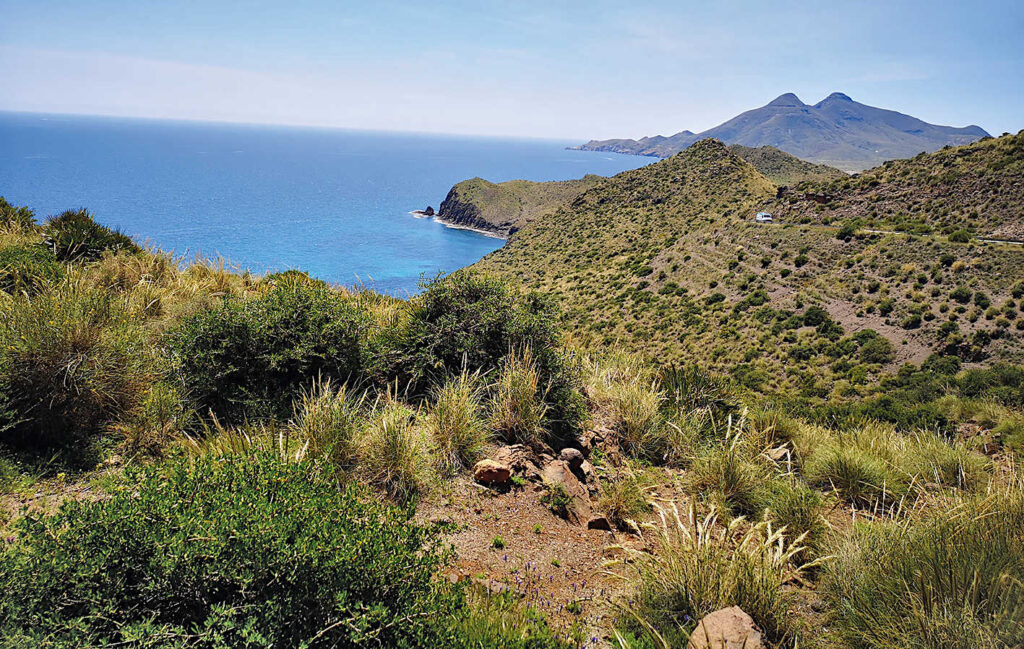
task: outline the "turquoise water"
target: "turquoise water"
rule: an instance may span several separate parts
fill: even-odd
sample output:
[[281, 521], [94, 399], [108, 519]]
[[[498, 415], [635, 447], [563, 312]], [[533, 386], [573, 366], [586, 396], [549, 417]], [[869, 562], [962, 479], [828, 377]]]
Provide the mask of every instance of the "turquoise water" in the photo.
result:
[[497, 182], [511, 179], [564, 180], [592, 173], [607, 176], [652, 162], [651, 158], [565, 150], [566, 142], [400, 134], [336, 130], [0, 113], [0, 193], [13, 203], [32, 207], [40, 219], [68, 208], [88, 207], [100, 222], [118, 228], [142, 241], [182, 254], [224, 257], [237, 267], [262, 272], [299, 268], [335, 284], [359, 283], [397, 295], [415, 293], [419, 279], [471, 264], [503, 244], [501, 240], [412, 217], [408, 212], [431, 205], [436, 209], [453, 183], [476, 176]]

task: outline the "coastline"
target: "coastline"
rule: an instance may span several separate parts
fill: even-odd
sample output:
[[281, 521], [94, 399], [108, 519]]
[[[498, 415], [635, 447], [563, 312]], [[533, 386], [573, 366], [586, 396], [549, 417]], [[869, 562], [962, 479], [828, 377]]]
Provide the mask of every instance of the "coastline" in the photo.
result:
[[490, 237], [507, 241], [508, 237], [493, 231], [461, 224], [447, 220], [437, 215], [432, 217], [435, 222], [439, 223], [448, 228], [466, 230], [474, 232]]
[[470, 226], [462, 224], [442, 218], [439, 214], [435, 213], [432, 215], [427, 213], [423, 210], [413, 210], [408, 213], [417, 219], [430, 219], [448, 228], [471, 231], [486, 236], [503, 240], [507, 240], [509, 236], [505, 236], [494, 231]]

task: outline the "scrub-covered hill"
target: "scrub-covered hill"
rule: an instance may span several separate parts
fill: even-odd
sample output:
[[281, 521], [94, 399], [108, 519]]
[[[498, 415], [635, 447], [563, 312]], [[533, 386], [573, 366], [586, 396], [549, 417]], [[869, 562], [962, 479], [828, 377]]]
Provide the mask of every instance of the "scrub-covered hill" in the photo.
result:
[[[865, 186], [891, 197], [891, 208], [932, 224], [931, 234], [872, 232], [808, 217], [796, 221], [783, 209], [773, 225], [752, 222], [756, 211], [781, 205], [776, 185], [717, 141], [705, 140], [662, 162], [613, 177], [517, 233], [504, 248], [483, 259], [476, 267], [552, 293], [562, 301], [570, 327], [584, 344], [616, 343], [663, 360], [698, 361], [730, 374], [754, 389], [797, 389], [814, 396], [855, 389], [868, 378], [906, 361], [921, 362], [933, 354], [954, 355], [969, 363], [1021, 359], [1024, 319], [1018, 318], [1018, 302], [1024, 293], [1022, 246], [974, 241], [939, 234], [950, 217], [943, 208], [931, 210], [923, 199], [939, 191], [955, 196], [960, 212], [994, 214], [992, 223], [1008, 223], [1021, 195], [1015, 170], [1020, 168], [1019, 136], [1009, 136], [900, 162], [857, 178], [833, 181], [823, 186]], [[800, 190], [797, 204], [807, 214], [827, 214], [829, 206], [815, 191]], [[954, 160], [967, 160], [973, 172], [954, 177]], [[962, 182], [986, 191], [960, 190]], [[892, 176], [899, 169], [918, 170]]]

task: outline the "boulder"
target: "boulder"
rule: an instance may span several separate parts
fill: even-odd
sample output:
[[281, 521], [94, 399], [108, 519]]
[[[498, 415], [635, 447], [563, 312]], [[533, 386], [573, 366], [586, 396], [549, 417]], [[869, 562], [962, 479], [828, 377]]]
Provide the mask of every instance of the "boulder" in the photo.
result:
[[687, 649], [764, 649], [761, 632], [750, 616], [737, 606], [713, 612], [702, 618], [690, 637]]
[[559, 454], [559, 459], [567, 463], [572, 471], [575, 473], [579, 470], [585, 460], [583, 453], [579, 450], [574, 448], [563, 448]]
[[542, 474], [543, 481], [550, 491], [554, 489], [564, 490], [570, 501], [567, 508], [567, 519], [580, 525], [590, 520], [592, 511], [590, 500], [587, 490], [575, 476], [567, 463], [561, 460], [553, 460], [544, 467]]
[[520, 444], [500, 447], [492, 456], [492, 460], [498, 463], [509, 467], [514, 475], [519, 475], [528, 480], [537, 481], [541, 479], [541, 473], [538, 467], [538, 459], [532, 449]]
[[485, 459], [476, 463], [473, 472], [475, 480], [483, 484], [492, 485], [504, 485], [511, 477], [511, 468], [507, 465], [493, 460]]

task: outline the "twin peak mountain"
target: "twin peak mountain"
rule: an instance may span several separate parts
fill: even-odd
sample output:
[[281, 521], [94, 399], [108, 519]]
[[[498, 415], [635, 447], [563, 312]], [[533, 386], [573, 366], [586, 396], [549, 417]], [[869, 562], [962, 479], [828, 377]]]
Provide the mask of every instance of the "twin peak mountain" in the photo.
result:
[[805, 104], [793, 93], [783, 94], [762, 107], [747, 111], [717, 126], [700, 133], [685, 130], [670, 136], [655, 136], [638, 139], [593, 140], [577, 148], [583, 150], [606, 151], [666, 158], [703, 139], [716, 138], [727, 144], [737, 144], [749, 147], [773, 146], [799, 158], [849, 171], [860, 171], [877, 165], [886, 160], [911, 157], [921, 152], [932, 152], [944, 146], [968, 144], [988, 135], [982, 128], [974, 125], [961, 128], [931, 124], [905, 114], [858, 103], [845, 94], [836, 92], [814, 105]]

